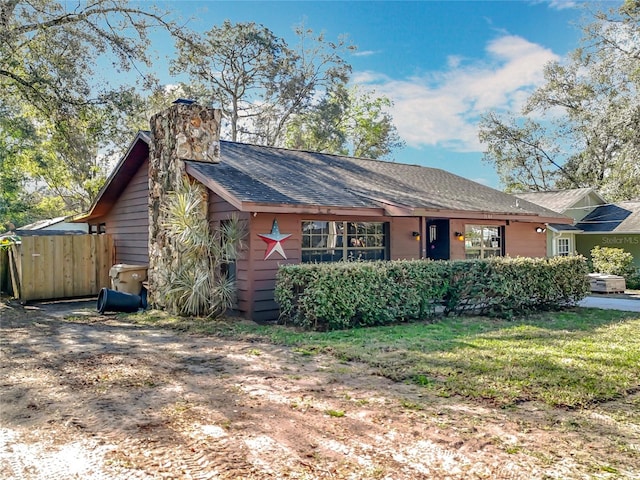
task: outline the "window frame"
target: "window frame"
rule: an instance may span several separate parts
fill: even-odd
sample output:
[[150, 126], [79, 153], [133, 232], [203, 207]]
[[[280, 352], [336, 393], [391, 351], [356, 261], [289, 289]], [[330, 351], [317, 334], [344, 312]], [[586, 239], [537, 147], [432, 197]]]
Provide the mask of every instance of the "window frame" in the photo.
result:
[[[571, 238], [569, 237], [559, 237], [555, 239], [556, 243], [555, 248], [556, 246], [556, 256], [567, 256], [571, 255], [572, 248], [571, 247]], [[562, 247], [561, 249], [561, 240], [564, 244], [564, 241], [566, 241], [566, 253]]]
[[106, 232], [106, 223], [102, 223], [98, 224], [90, 224], [89, 227], [89, 233], [92, 234], [105, 234]]
[[[494, 257], [501, 257], [505, 255], [505, 230], [504, 226], [498, 225], [474, 224], [465, 224], [465, 259], [484, 259]], [[474, 234], [470, 235], [469, 232], [473, 232], [474, 229], [480, 231], [479, 237]], [[474, 244], [474, 238], [478, 238], [478, 242]], [[470, 253], [471, 252], [478, 252], [477, 255]], [[491, 242], [491, 245], [486, 245], [487, 242]], [[494, 242], [498, 242], [496, 246], [493, 245]]]
[[[390, 259], [390, 222], [341, 220], [316, 220], [302, 219], [301, 224], [301, 263], [328, 263], [344, 261], [386, 261]], [[322, 231], [320, 233], [306, 232], [308, 225], [314, 225], [324, 223], [323, 227], [314, 229]], [[333, 247], [328, 246], [330, 235], [335, 235]], [[373, 253], [377, 258], [362, 258], [368, 253]], [[330, 233], [332, 223], [336, 233]], [[326, 246], [318, 246], [318, 241]], [[326, 255], [333, 258], [322, 259]], [[314, 246], [314, 240], [316, 240], [316, 246]], [[369, 230], [373, 227], [373, 231]]]

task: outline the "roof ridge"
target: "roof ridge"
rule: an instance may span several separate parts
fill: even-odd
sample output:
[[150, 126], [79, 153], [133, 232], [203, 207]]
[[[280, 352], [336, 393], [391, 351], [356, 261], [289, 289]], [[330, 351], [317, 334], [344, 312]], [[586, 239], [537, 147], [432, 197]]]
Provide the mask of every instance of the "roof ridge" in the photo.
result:
[[441, 170], [450, 173], [445, 170], [435, 167], [427, 167], [422, 165], [399, 162], [395, 160], [375, 159], [367, 157], [362, 157], [339, 154], [302, 149], [264, 145], [253, 143], [220, 139], [220, 144], [225, 143], [248, 146], [274, 150], [278, 150], [288, 152], [298, 152], [307, 154], [328, 156], [353, 160], [372, 162], [376, 162], [388, 164], [392, 164], [424, 168], [428, 168], [434, 170]]

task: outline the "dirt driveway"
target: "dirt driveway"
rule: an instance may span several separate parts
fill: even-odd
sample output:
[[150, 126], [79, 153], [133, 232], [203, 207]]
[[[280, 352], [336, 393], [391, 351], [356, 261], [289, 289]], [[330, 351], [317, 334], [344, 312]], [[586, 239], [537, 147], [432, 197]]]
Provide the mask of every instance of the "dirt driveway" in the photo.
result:
[[[638, 478], [639, 469], [610, 471], [598, 467], [616, 461], [618, 465], [635, 452], [620, 452], [621, 443], [638, 449], [638, 432], [616, 420], [616, 404], [594, 411], [576, 412], [556, 411], [542, 405], [527, 404], [510, 411], [457, 399], [428, 396], [420, 387], [394, 383], [376, 376], [362, 366], [320, 355], [312, 356], [271, 345], [188, 335], [125, 323], [114, 316], [86, 316], [87, 309], [79, 309], [75, 318], [64, 320], [62, 310], [31, 309], [0, 303], [1, 350], [0, 361], [0, 479], [218, 479], [281, 479], [433, 479]], [[627, 402], [639, 404], [637, 395]]]

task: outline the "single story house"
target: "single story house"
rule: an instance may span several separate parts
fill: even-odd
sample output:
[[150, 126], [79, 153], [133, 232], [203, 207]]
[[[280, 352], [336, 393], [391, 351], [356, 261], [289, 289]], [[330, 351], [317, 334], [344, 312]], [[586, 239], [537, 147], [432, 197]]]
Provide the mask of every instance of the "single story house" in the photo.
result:
[[573, 225], [548, 223], [548, 252], [549, 256], [564, 255], [576, 252], [589, 258], [591, 250], [596, 246], [620, 248], [632, 254], [636, 266], [640, 267], [640, 200], [609, 203], [592, 188], [580, 188], [567, 190], [516, 194], [517, 197], [574, 218]]
[[273, 293], [278, 266], [289, 263], [408, 259], [468, 259], [502, 255], [540, 257], [546, 256], [546, 236], [540, 233], [547, 224], [571, 224], [572, 218], [442, 170], [398, 163], [224, 141], [219, 140], [220, 111], [180, 101], [151, 119], [151, 132], [139, 132], [112, 173], [89, 211], [76, 219], [89, 223], [93, 231], [106, 232], [114, 237], [116, 263], [149, 264], [150, 293], [152, 293], [154, 264], [168, 255], [162, 236], [162, 200], [178, 176], [185, 175], [205, 186], [208, 193], [208, 215], [212, 229], [235, 214], [246, 221], [248, 228], [247, 248], [236, 261], [235, 270], [239, 313], [257, 321], [277, 319], [279, 312]]

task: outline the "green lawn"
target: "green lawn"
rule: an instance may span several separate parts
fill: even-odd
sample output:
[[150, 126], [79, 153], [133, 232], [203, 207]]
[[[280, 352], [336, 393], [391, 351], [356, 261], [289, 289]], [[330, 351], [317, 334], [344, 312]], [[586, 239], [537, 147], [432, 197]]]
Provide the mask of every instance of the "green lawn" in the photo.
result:
[[263, 326], [231, 320], [224, 322], [178, 319], [150, 313], [133, 316], [136, 322], [155, 324], [187, 331], [238, 338], [250, 338], [293, 347], [300, 355], [327, 353], [345, 361], [356, 360], [370, 365], [381, 375], [397, 381], [414, 382], [442, 396], [458, 395], [503, 406], [509, 406], [522, 401], [537, 400], [551, 405], [575, 408], [617, 398], [640, 387], [640, 315], [622, 312], [587, 309], [576, 309], [569, 311], [539, 314], [522, 319], [509, 321], [477, 317], [457, 317], [441, 319], [433, 323], [416, 323], [333, 332], [304, 332], [283, 326]]

